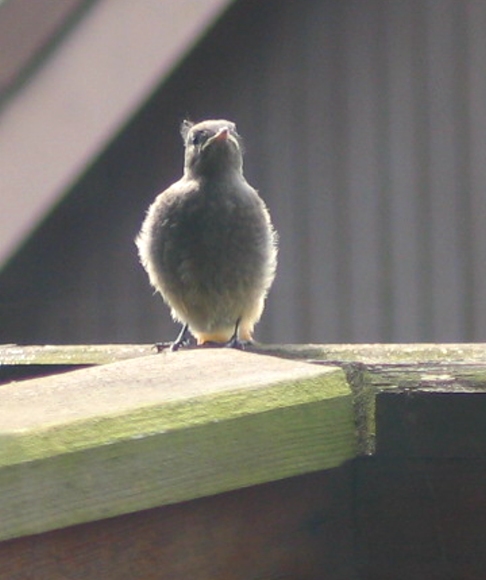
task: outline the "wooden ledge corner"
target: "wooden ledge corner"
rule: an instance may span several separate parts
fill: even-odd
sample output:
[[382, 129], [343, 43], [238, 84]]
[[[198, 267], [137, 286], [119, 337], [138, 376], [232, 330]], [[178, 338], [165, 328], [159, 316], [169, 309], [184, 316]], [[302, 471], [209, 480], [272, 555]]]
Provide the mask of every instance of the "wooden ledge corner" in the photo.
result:
[[342, 369], [225, 349], [208, 349], [144, 356], [62, 374], [3, 385], [0, 390], [0, 475], [1, 505], [0, 538], [4, 539], [186, 500], [336, 466], [355, 456], [356, 448], [352, 395]]

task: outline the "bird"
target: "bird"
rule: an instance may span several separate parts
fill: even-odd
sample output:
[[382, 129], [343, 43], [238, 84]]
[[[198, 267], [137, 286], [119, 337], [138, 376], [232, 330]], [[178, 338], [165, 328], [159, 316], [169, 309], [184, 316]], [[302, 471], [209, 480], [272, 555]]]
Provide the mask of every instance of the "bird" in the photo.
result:
[[272, 223], [268, 209], [258, 192], [247, 181], [243, 173], [243, 143], [234, 123], [223, 119], [212, 119], [194, 123], [185, 119], [180, 130], [185, 146], [183, 176], [158, 195], [148, 209], [136, 240], [140, 261], [147, 273], [151, 284], [169, 307], [174, 320], [182, 324], [182, 329], [174, 343], [158, 343], [173, 350], [189, 344], [188, 333], [193, 335], [198, 346], [228, 346], [243, 348], [252, 343], [254, 327], [261, 317], [267, 295], [276, 275], [278, 244], [278, 235]]

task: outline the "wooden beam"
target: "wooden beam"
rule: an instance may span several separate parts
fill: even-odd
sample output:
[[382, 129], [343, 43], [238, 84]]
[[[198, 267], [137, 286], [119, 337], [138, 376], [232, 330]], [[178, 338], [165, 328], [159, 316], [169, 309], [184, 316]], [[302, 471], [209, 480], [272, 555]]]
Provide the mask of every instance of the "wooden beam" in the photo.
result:
[[[57, 363], [96, 365], [86, 370], [4, 385], [0, 390], [0, 538], [15, 538], [0, 543], [0, 567], [6, 574], [52, 578], [68, 568], [76, 574], [118, 579], [129, 563], [132, 574], [149, 579], [158, 577], [160, 568], [171, 578], [238, 580], [244, 577], [329, 579], [359, 576], [413, 578], [447, 577], [481, 577], [485, 552], [478, 543], [486, 514], [485, 483], [486, 346], [475, 345], [320, 345], [256, 346], [258, 353], [200, 349], [146, 356], [151, 346], [118, 345], [55, 347], [3, 347], [0, 359], [21, 368], [23, 362], [49, 368]], [[267, 351], [291, 360], [260, 354]], [[356, 458], [358, 453], [374, 455]]]
[[313, 473], [221, 494], [52, 531], [0, 542], [0, 576], [6, 580], [34, 579], [39, 580], [75, 579], [92, 580], [157, 580], [163, 579], [178, 580], [346, 580], [355, 579], [354, 537], [355, 513], [352, 503], [354, 465], [349, 463], [339, 468]]
[[[478, 343], [464, 344], [328, 344], [324, 345], [316, 344], [275, 345], [257, 344], [248, 349], [252, 352], [290, 359], [304, 360], [322, 364], [335, 364], [342, 367], [353, 365], [364, 369], [367, 364], [374, 373], [386, 374], [388, 378], [380, 377], [375, 380], [392, 384], [397, 381], [397, 371], [406, 368], [408, 378], [416, 377], [413, 373], [413, 368], [425, 373], [425, 367], [418, 367], [419, 363], [426, 363], [428, 370], [433, 362], [439, 365], [459, 363], [463, 361], [486, 363], [486, 345]], [[49, 374], [49, 369], [61, 367], [65, 370], [82, 366], [102, 364], [148, 355], [154, 352], [152, 345], [135, 344], [69, 345], [43, 345], [23, 346], [12, 344], [0, 345], [0, 381], [19, 376], [36, 376], [40, 373]]]
[[86, 0], [38, 0], [32, 3], [27, 3], [23, 0], [8, 0], [8, 2], [0, 2], [0, 101], [4, 98], [25, 76], [44, 51], [53, 43], [68, 21], [75, 17], [86, 6]]
[[[200, 37], [229, 4], [231, 0], [146, 0], [142, 2], [97, 0], [48, 57], [6, 104], [0, 114], [0, 181], [3, 185], [0, 200], [0, 267], [39, 222], [67, 191], [86, 168], [195, 44]], [[30, 3], [23, 3], [31, 10]]]
[[[292, 359], [311, 360], [330, 363], [335, 362], [340, 365], [347, 363], [357, 363], [375, 365], [375, 369], [385, 365], [428, 363], [434, 362], [444, 364], [463, 362], [486, 362], [486, 343], [451, 343], [445, 344], [411, 343], [409, 344], [290, 344], [280, 345], [256, 344], [248, 349], [253, 352]], [[38, 345], [26, 346], [11, 344], [0, 345], [0, 364], [56, 364], [60, 363], [85, 364], [102, 364], [146, 355], [153, 351], [151, 344], [100, 344], [78, 345]]]
[[197, 350], [146, 356], [49, 377], [8, 384], [0, 388], [0, 538], [16, 537], [209, 495], [341, 465], [356, 454], [355, 430], [351, 392], [342, 370], [227, 349]]

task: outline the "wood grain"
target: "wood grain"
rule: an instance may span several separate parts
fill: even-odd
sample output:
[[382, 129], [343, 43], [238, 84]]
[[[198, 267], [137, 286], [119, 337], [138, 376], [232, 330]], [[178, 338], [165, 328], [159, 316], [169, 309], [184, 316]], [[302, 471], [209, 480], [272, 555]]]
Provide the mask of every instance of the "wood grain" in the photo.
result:
[[355, 456], [355, 435], [351, 393], [342, 370], [225, 349], [215, 349], [153, 355], [75, 371], [55, 376], [8, 384], [0, 389], [0, 538], [8, 538], [181, 501], [336, 466]]
[[352, 470], [348, 464], [340, 468], [314, 473], [181, 503], [12, 540], [0, 543], [0, 579], [8, 580], [170, 580], [355, 580], [353, 554], [353, 514], [350, 500], [352, 491]]

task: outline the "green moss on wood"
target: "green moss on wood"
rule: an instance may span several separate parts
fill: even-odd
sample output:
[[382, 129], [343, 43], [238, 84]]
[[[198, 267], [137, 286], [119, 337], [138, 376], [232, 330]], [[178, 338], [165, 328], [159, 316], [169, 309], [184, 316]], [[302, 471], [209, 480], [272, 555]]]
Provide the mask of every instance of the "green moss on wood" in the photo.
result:
[[11, 412], [0, 417], [0, 538], [13, 537], [217, 493], [339, 465], [356, 455], [356, 440], [351, 391], [342, 370], [223, 349], [210, 351], [192, 351], [140, 358], [6, 386], [0, 392], [5, 410], [10, 404]]

